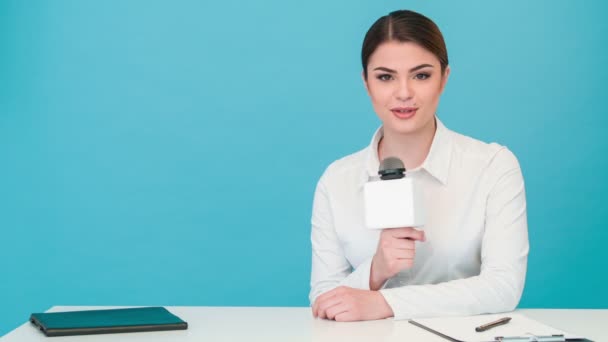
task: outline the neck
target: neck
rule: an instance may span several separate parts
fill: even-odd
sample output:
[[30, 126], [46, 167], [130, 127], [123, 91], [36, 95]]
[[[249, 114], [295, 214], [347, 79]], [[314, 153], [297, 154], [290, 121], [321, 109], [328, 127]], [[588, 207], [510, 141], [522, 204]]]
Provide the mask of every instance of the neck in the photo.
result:
[[404, 134], [384, 129], [384, 135], [378, 145], [378, 154], [379, 160], [389, 157], [396, 157], [402, 160], [405, 166], [406, 170], [414, 169], [420, 166], [424, 161], [429, 153], [436, 129], [436, 120], [435, 118], [419, 131], [409, 134]]

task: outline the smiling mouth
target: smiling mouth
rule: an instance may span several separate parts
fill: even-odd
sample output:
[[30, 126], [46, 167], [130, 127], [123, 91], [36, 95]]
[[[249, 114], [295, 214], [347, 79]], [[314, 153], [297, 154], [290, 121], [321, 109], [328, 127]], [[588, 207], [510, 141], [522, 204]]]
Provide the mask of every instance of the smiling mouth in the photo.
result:
[[416, 110], [415, 108], [411, 108], [407, 109], [393, 109], [391, 110], [399, 113], [410, 113]]
[[419, 108], [411, 107], [399, 107], [397, 108], [392, 108], [391, 110], [397, 118], [406, 119], [412, 117], [416, 112]]

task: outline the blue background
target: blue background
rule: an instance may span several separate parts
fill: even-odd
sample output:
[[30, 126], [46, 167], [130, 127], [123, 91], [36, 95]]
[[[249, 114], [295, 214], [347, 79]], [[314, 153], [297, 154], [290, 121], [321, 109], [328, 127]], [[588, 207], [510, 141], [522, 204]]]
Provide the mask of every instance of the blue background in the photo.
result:
[[439, 23], [447, 42], [452, 73], [438, 113], [448, 128], [477, 138], [507, 145], [518, 156], [526, 179], [531, 247], [528, 278], [520, 307], [608, 308], [605, 264], [608, 259], [605, 200], [608, 186], [604, 172], [608, 167], [606, 92], [607, 3], [602, 1], [457, 1], [309, 1], [293, 3], [282, 1], [31, 1], [0, 1], [0, 336], [25, 322], [31, 312], [43, 311], [54, 305], [147, 305], [306, 306], [309, 287], [311, 202], [316, 181], [329, 162], [366, 146], [378, 123], [360, 79], [360, 47], [365, 32], [378, 17], [401, 7], [420, 11]]

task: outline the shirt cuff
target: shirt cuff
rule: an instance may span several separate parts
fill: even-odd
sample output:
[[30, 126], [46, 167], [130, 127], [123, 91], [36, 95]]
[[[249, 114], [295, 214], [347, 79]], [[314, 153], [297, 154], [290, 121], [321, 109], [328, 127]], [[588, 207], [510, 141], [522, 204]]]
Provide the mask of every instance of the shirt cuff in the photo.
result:
[[[357, 267], [347, 278], [345, 278], [339, 285], [360, 289], [366, 290], [370, 290], [370, 282], [371, 268], [373, 257], [371, 257]], [[383, 289], [388, 285], [388, 280], [382, 284], [379, 290]]]
[[399, 290], [403, 292], [404, 289], [393, 288], [389, 289], [384, 289], [378, 290], [382, 295], [387, 303], [391, 308], [393, 312], [395, 320], [400, 320], [407, 319], [411, 318], [411, 313], [405, 312], [405, 310], [400, 310], [399, 305], [399, 301], [403, 302], [403, 295], [401, 298], [397, 298], [396, 293], [395, 295], [395, 290]]
[[365, 290], [370, 290], [370, 285], [369, 287], [370, 279], [370, 274], [371, 270], [372, 258], [370, 258], [362, 263], [345, 278], [339, 285]]

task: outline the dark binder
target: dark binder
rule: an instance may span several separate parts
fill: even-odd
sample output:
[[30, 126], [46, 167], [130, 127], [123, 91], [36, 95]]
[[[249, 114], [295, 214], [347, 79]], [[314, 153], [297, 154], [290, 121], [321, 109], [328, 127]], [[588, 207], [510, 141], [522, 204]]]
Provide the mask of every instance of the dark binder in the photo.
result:
[[33, 313], [30, 317], [30, 322], [37, 326], [46, 336], [60, 336], [117, 333], [158, 331], [173, 330], [184, 330], [188, 327], [187, 323], [167, 310], [163, 307], [145, 307], [140, 308], [112, 309], [46, 313]]

